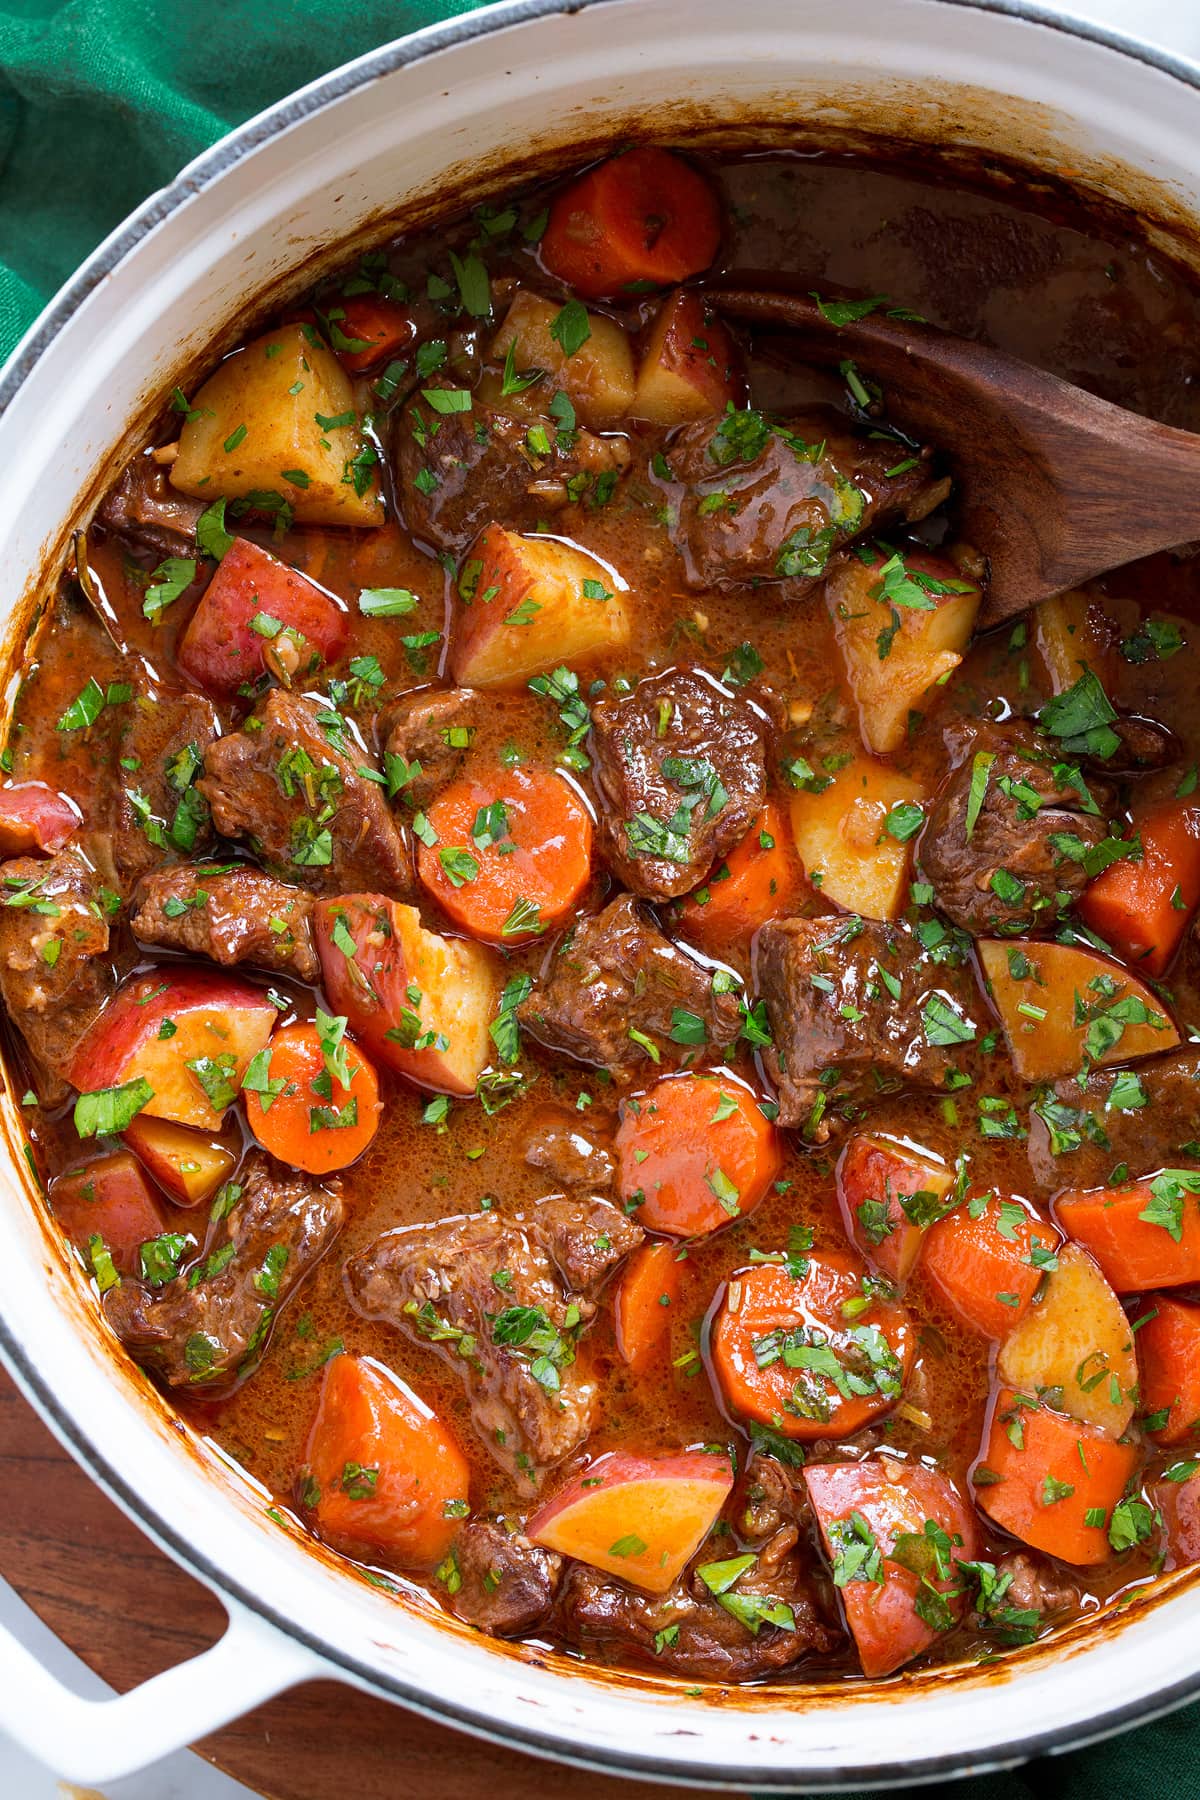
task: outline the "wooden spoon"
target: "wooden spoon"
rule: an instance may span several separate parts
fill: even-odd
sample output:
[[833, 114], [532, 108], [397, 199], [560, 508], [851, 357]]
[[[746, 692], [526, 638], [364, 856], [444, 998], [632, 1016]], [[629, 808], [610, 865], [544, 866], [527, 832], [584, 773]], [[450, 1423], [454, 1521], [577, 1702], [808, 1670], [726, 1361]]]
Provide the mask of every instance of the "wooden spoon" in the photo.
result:
[[[888, 419], [916, 438], [943, 450], [956, 483], [957, 535], [987, 557], [991, 577], [979, 623], [988, 626], [1124, 563], [1200, 536], [1200, 435], [1163, 425], [1111, 404], [1001, 351], [903, 316], [887, 302], [860, 319], [837, 326], [813, 295], [781, 287], [778, 274], [762, 276], [741, 272], [705, 289], [718, 311], [747, 323], [788, 328], [804, 361], [834, 367], [848, 359], [882, 387]], [[821, 295], [825, 309], [839, 303]]]

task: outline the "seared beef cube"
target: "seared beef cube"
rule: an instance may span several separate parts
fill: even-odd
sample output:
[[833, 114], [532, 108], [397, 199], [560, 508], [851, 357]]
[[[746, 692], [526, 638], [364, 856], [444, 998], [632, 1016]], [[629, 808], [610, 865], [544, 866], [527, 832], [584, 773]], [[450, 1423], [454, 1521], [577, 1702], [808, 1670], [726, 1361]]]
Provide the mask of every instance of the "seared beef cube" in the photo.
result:
[[217, 828], [224, 836], [245, 838], [262, 858], [288, 879], [302, 878], [308, 888], [324, 894], [364, 890], [406, 900], [411, 890], [410, 860], [379, 783], [359, 772], [370, 760], [355, 746], [341, 717], [295, 694], [273, 688], [256, 719], [240, 732], [223, 738], [211, 748], [199, 786], [210, 803]]
[[878, 1096], [904, 1088], [936, 1089], [975, 1056], [975, 1045], [985, 1030], [981, 997], [965, 960], [933, 961], [909, 928], [851, 916], [773, 920], [762, 927], [758, 941], [758, 976], [775, 1045], [764, 1056], [779, 1088], [779, 1123], [802, 1128], [809, 1142], [827, 1141], [834, 1118], [843, 1124]]
[[117, 758], [112, 843], [113, 862], [118, 879], [130, 888], [144, 872], [176, 857], [204, 854], [213, 841], [208, 806], [198, 790], [206, 754], [219, 735], [218, 719], [210, 702], [192, 694], [140, 700], [121, 708], [115, 754]]
[[190, 952], [226, 966], [248, 963], [313, 984], [321, 971], [311, 928], [312, 893], [280, 882], [250, 866], [184, 866], [162, 869], [143, 878], [135, 894], [131, 927], [142, 944]]
[[1089, 878], [1082, 858], [1108, 834], [1097, 800], [1081, 774], [1072, 782], [1070, 769], [1031, 727], [1015, 719], [1001, 725], [959, 723], [947, 730], [946, 741], [953, 765], [929, 811], [919, 847], [920, 868], [934, 889], [936, 906], [959, 926], [977, 935], [1052, 926], [1058, 915], [1081, 894]]
[[[774, 420], [759, 411], [728, 411], [718, 419], [685, 425], [666, 452], [673, 483], [682, 484], [671, 533], [682, 553], [688, 583], [697, 589], [755, 581], [789, 579], [808, 589], [821, 579], [831, 555], [859, 537], [894, 522], [921, 520], [944, 499], [950, 483], [934, 478], [928, 449], [912, 459], [891, 440], [855, 436], [833, 412], [819, 411]], [[899, 473], [888, 476], [887, 469], [906, 464]]]
[[840, 1647], [841, 1637], [821, 1617], [814, 1587], [806, 1571], [804, 1554], [796, 1546], [774, 1555], [770, 1544], [728, 1591], [746, 1601], [787, 1606], [793, 1622], [791, 1626], [762, 1621], [755, 1633], [710, 1592], [696, 1567], [729, 1555], [727, 1538], [723, 1550], [707, 1545], [687, 1575], [662, 1597], [648, 1595], [579, 1562], [569, 1565], [556, 1615], [566, 1638], [583, 1651], [611, 1660], [633, 1655], [658, 1671], [689, 1679], [732, 1683], [752, 1680], [792, 1666], [808, 1655], [825, 1656]]
[[1064, 1078], [1037, 1094], [1030, 1115], [1029, 1159], [1037, 1182], [1048, 1190], [1097, 1186], [1107, 1182], [1114, 1167], [1126, 1163], [1134, 1177], [1166, 1167], [1200, 1167], [1200, 1049], [1193, 1044], [1153, 1059], [1139, 1061], [1133, 1071], [1108, 1067], [1092, 1071], [1082, 1085], [1074, 1078]]
[[375, 723], [377, 741], [385, 754], [398, 757], [414, 772], [404, 786], [404, 796], [417, 808], [425, 808], [438, 790], [456, 776], [479, 720], [481, 695], [470, 689], [423, 688], [400, 695], [380, 708]]
[[[742, 1010], [734, 993], [714, 982], [714, 974], [666, 938], [648, 921], [632, 897], [623, 894], [601, 913], [573, 928], [551, 954], [542, 979], [518, 1011], [519, 1021], [541, 1044], [624, 1077], [647, 1071], [648, 1062], [692, 1065], [717, 1055], [736, 1041], [742, 1026]], [[680, 1030], [680, 1014], [688, 1014], [686, 1034]], [[648, 1040], [658, 1054], [655, 1059], [643, 1040]]]
[[77, 856], [65, 851], [50, 859], [23, 858], [0, 864], [0, 991], [9, 1020], [22, 1034], [28, 1052], [33, 1078], [43, 1104], [56, 1105], [67, 1096], [68, 1084], [62, 1076], [78, 1044], [115, 989], [116, 980], [109, 958], [109, 925], [97, 877]]
[[996, 1563], [997, 1585], [992, 1598], [993, 1609], [983, 1620], [998, 1623], [994, 1607], [1033, 1612], [1043, 1616], [1059, 1613], [1078, 1606], [1080, 1597], [1078, 1587], [1047, 1559], [1030, 1551], [1022, 1550], [1002, 1556]]
[[475, 394], [471, 412], [440, 415], [418, 394], [402, 409], [395, 426], [394, 457], [405, 520], [412, 535], [436, 548], [462, 551], [495, 518], [513, 529], [532, 529], [546, 513], [597, 492], [598, 483], [609, 491], [629, 461], [629, 448], [622, 439], [598, 437], [582, 428], [561, 435], [554, 420], [514, 416], [493, 408]]
[[164, 556], [194, 557], [197, 522], [207, 502], [183, 495], [170, 484], [169, 469], [143, 454], [127, 466], [117, 484], [108, 492], [97, 512], [97, 520], [111, 532]]
[[743, 838], [762, 809], [766, 791], [765, 748], [769, 722], [745, 697], [734, 695], [700, 670], [680, 668], [642, 680], [631, 695], [594, 704], [590, 742], [594, 777], [601, 802], [599, 824], [605, 855], [621, 882], [635, 892], [655, 900], [683, 895], [699, 884], [715, 863]]
[[131, 1355], [173, 1386], [209, 1391], [226, 1390], [257, 1367], [278, 1313], [330, 1247], [344, 1223], [345, 1209], [337, 1182], [323, 1186], [254, 1150], [235, 1179], [221, 1188], [201, 1254], [159, 1286], [127, 1280], [104, 1295], [107, 1320]]
[[498, 1463], [516, 1476], [524, 1491], [533, 1492], [542, 1470], [562, 1461], [586, 1439], [597, 1383], [576, 1361], [576, 1339], [594, 1316], [602, 1282], [642, 1239], [644, 1232], [611, 1203], [597, 1198], [555, 1198], [521, 1213], [492, 1212], [386, 1233], [347, 1262], [346, 1281], [353, 1304], [368, 1318], [386, 1320], [417, 1341], [428, 1343], [458, 1371], [466, 1387], [477, 1432]]
[[510, 1533], [497, 1521], [481, 1520], [468, 1523], [457, 1537], [447, 1561], [455, 1579], [447, 1584], [446, 1604], [455, 1615], [485, 1633], [499, 1637], [516, 1637], [535, 1631], [549, 1616], [561, 1577], [562, 1559], [555, 1553], [540, 1548], [521, 1535]]
[[523, 1123], [524, 1162], [545, 1172], [557, 1187], [568, 1188], [582, 1186], [601, 1192], [610, 1189], [615, 1173], [615, 1163], [610, 1144], [599, 1140], [596, 1121], [589, 1117], [585, 1119], [577, 1110], [554, 1104], [549, 1104], [529, 1111]]

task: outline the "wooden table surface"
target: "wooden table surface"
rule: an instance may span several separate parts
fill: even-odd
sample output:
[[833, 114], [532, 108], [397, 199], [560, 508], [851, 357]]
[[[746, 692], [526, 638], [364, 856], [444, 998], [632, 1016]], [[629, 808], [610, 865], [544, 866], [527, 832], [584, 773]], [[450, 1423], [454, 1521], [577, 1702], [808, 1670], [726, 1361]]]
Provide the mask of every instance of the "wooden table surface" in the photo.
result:
[[[0, 1518], [0, 1573], [63, 1641], [114, 1688], [125, 1689], [202, 1649], [222, 1632], [225, 1614], [212, 1596], [153, 1546], [72, 1462], [0, 1370], [0, 1471], [5, 1502]], [[528, 1800], [531, 1794], [569, 1790], [571, 1800], [666, 1800], [672, 1791], [651, 1783], [563, 1770], [516, 1752], [500, 1750], [332, 1682], [314, 1682], [282, 1695], [195, 1746], [204, 1757], [270, 1800], [396, 1800], [421, 1793], [446, 1800]], [[719, 1800], [710, 1790], [691, 1789], [690, 1800]]]

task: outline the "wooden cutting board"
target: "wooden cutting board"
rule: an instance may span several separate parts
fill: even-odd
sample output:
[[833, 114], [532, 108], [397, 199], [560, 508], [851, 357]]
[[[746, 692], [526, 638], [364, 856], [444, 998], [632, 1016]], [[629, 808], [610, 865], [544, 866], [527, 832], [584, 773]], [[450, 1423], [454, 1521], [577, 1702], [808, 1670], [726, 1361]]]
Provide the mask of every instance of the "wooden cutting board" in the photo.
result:
[[[221, 1633], [225, 1614], [212, 1596], [153, 1546], [103, 1495], [65, 1453], [0, 1370], [0, 1573], [65, 1644], [114, 1687], [122, 1691], [205, 1647]], [[195, 1746], [204, 1757], [269, 1800], [328, 1800], [347, 1794], [358, 1800], [395, 1800], [402, 1794], [437, 1796], [437, 1800], [523, 1800], [569, 1786], [571, 1800], [665, 1800], [671, 1791], [656, 1784], [574, 1771], [554, 1773], [550, 1765], [440, 1727], [334, 1682], [315, 1682], [282, 1695]], [[720, 1800], [714, 1791], [691, 1789], [690, 1800]]]

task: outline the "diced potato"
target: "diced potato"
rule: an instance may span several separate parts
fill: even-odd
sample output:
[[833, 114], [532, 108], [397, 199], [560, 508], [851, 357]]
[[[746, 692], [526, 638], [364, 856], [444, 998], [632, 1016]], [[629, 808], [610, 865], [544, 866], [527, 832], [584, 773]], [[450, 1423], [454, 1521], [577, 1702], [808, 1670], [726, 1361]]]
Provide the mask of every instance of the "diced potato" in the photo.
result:
[[888, 816], [895, 808], [920, 804], [926, 795], [920, 784], [873, 758], [860, 754], [841, 770], [831, 785], [818, 794], [799, 789], [791, 797], [791, 818], [796, 846], [809, 879], [824, 897], [864, 917], [886, 920], [897, 917], [907, 903], [910, 866], [910, 844], [887, 829]]
[[[358, 425], [352, 384], [331, 350], [310, 338], [298, 323], [258, 338], [226, 359], [193, 398], [170, 475], [172, 485], [187, 495], [202, 499], [241, 498], [255, 492], [279, 494], [302, 523], [368, 526], [384, 523], [383, 502], [370, 467], [357, 477], [364, 492], [356, 491], [355, 462], [366, 447]], [[348, 424], [320, 423], [353, 414]]]
[[517, 371], [542, 370], [546, 379], [537, 388], [547, 388], [546, 400], [555, 389], [567, 394], [582, 425], [596, 429], [610, 428], [628, 417], [636, 388], [629, 338], [619, 324], [601, 313], [587, 312], [588, 336], [570, 357], [550, 329], [564, 309], [561, 304], [520, 289], [493, 339], [492, 356], [502, 362], [512, 344]]
[[530, 675], [628, 645], [631, 622], [615, 577], [595, 559], [558, 540], [517, 534], [492, 523], [480, 534], [460, 567], [457, 605], [451, 630], [450, 667], [456, 684], [469, 687], [522, 686]]
[[1050, 1080], [1076, 1072], [1085, 1062], [1094, 1067], [1123, 1062], [1175, 1048], [1181, 1037], [1155, 994], [1118, 965], [1091, 951], [1068, 945], [1008, 940], [982, 940], [977, 946], [985, 974], [1002, 1022], [1016, 1071], [1026, 1081]]
[[698, 291], [679, 289], [664, 300], [647, 338], [639, 366], [632, 410], [635, 418], [666, 426], [704, 419], [723, 413], [727, 404], [736, 402], [742, 385], [737, 348], [721, 320], [706, 314], [704, 297]]
[[1096, 606], [1085, 590], [1073, 588], [1040, 603], [1034, 612], [1035, 644], [1050, 680], [1052, 691], [1057, 694], [1069, 689], [1079, 679], [1083, 663], [1090, 667], [1107, 687], [1111, 681], [1105, 666], [1110, 654], [1106, 638], [1099, 628]]
[[[906, 740], [910, 710], [918, 709], [931, 688], [957, 668], [969, 642], [981, 596], [979, 586], [965, 582], [959, 570], [944, 557], [905, 551], [902, 563], [907, 580], [897, 590], [903, 595], [919, 594], [925, 606], [894, 604], [886, 591], [875, 597], [889, 560], [878, 554], [869, 564], [854, 554], [831, 567], [825, 590], [847, 681], [856, 706], [863, 743], [876, 754], [893, 752]], [[920, 577], [949, 590], [926, 592]]]
[[1133, 1411], [1139, 1374], [1130, 1323], [1116, 1295], [1092, 1258], [1078, 1246], [1068, 1245], [1058, 1252], [1058, 1267], [1047, 1276], [1044, 1294], [1001, 1345], [998, 1364], [1001, 1379], [1019, 1393], [1034, 1396], [1047, 1390], [1058, 1390], [1047, 1399], [1059, 1410], [1118, 1436], [1128, 1427]]

